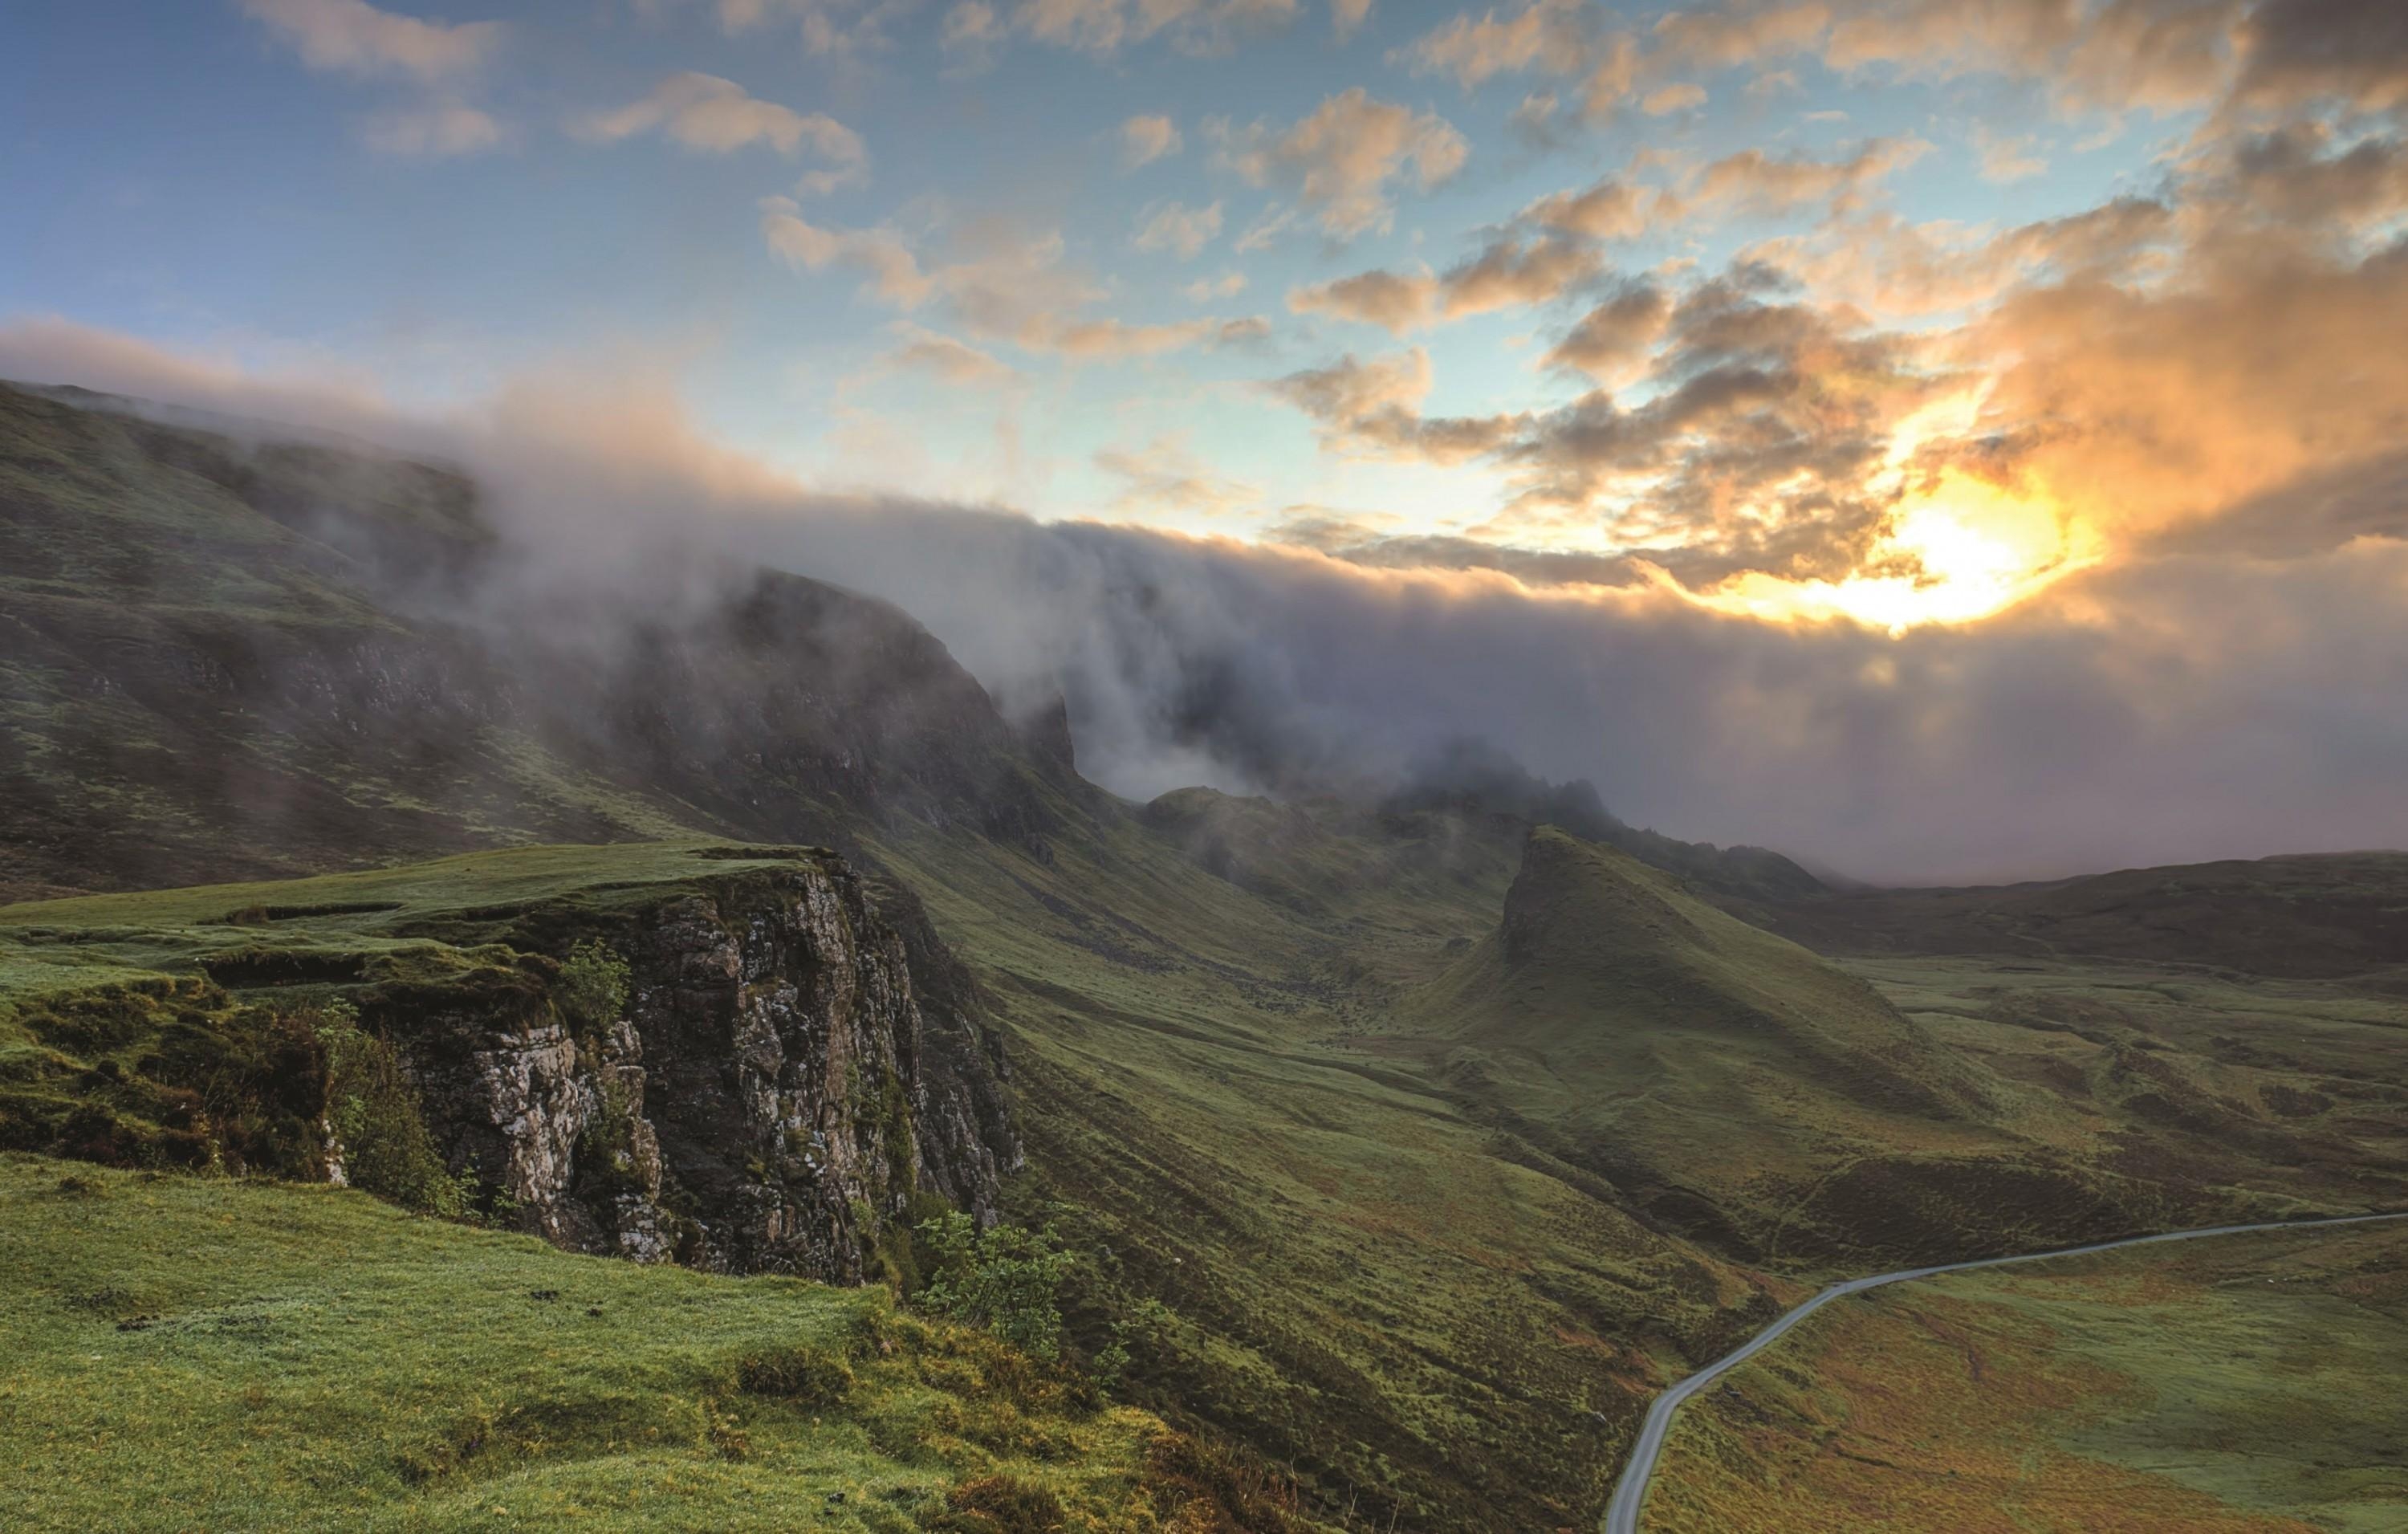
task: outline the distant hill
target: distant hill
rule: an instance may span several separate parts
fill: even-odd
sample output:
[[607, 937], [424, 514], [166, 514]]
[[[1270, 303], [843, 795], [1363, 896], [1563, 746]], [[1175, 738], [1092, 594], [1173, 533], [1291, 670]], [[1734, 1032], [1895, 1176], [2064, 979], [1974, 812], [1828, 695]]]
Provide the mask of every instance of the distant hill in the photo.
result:
[[2197, 964], [2272, 977], [2329, 978], [2408, 968], [2408, 853], [2367, 852], [2131, 869], [2057, 882], [1995, 887], [1867, 891], [1784, 902], [1765, 913], [1766, 925], [1824, 952], [1838, 953], [1991, 953], [2045, 958], [2099, 957]]

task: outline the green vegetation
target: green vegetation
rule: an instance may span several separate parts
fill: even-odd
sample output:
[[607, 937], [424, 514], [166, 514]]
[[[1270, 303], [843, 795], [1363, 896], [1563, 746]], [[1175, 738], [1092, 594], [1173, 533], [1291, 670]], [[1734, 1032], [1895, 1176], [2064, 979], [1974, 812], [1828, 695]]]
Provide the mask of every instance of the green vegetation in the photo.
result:
[[1971, 1534], [2114, 1534], [2178, 1528], [2210, 1534], [2374, 1533], [2408, 1526], [2408, 1490], [2399, 1476], [2399, 1446], [2408, 1436], [2408, 1395], [2399, 1390], [2398, 1362], [2408, 1354], [2408, 1230], [2380, 1225], [2339, 1231], [2273, 1232], [1966, 1274], [1885, 1288], [1827, 1309], [1686, 1408], [1673, 1428], [1649, 1502], [1647, 1527], [1671, 1534], [1842, 1534], [1876, 1527], [1964, 1530]]
[[598, 939], [587, 939], [575, 943], [561, 967], [555, 990], [564, 1010], [571, 1019], [591, 1028], [606, 1025], [623, 1013], [628, 997], [631, 968], [625, 959]]
[[[1012, 1197], [1023, 1224], [1054, 1224], [1069, 1247], [1095, 1255], [1064, 1282], [1066, 1353], [1105, 1371], [1125, 1352], [1124, 1390], [1142, 1404], [1218, 1427], [1301, 1475], [1317, 1505], [1380, 1527], [1553, 1528], [1594, 1517], [1649, 1390], [1734, 1340], [1789, 1292], [1645, 1224], [1611, 1185], [1471, 1112], [1445, 1079], [1387, 1048], [1396, 1011], [1491, 925], [1513, 873], [1523, 831], [1432, 812], [1362, 830], [1328, 806], [1292, 814], [1260, 803], [1235, 807], [1226, 859], [1152, 814], [1053, 839], [1042, 865], [1006, 848], [932, 833], [878, 842], [876, 852], [910, 881], [1007, 1027], [1032, 1168]], [[1274, 846], [1235, 833], [1254, 817], [1273, 817], [1290, 835]]]
[[[947, 1273], [946, 1230], [882, 1234], [877, 1271], [986, 1321], [1150, 1407], [1234, 1436], [1300, 1474], [1322, 1508], [1443, 1527], [1555, 1527], [1594, 1515], [1646, 1397], [1835, 1269], [1953, 1242], [1998, 1249], [2249, 1210], [2328, 1209], [2382, 1202], [2398, 1183], [2402, 1033], [2383, 998], [2331, 982], [2245, 982], [2201, 973], [1913, 959], [1855, 961], [1856, 978], [1727, 916], [1617, 853], [1542, 835], [1526, 869], [1520, 831], [1429, 813], [1368, 823], [1336, 807], [1217, 806], [1187, 795], [1180, 814], [1088, 818], [1037, 857], [1005, 844], [931, 832], [878, 843], [877, 852], [921, 892], [1008, 1032], [1033, 1172], [1010, 1192], [1014, 1220], [1060, 1240], [996, 1254], [1015, 1282], [1050, 1268], [1055, 1297]], [[183, 1134], [96, 1073], [108, 1058], [134, 1082], [179, 1010], [213, 1021], [213, 1038], [353, 996], [371, 1020], [463, 989], [536, 1017], [600, 1018], [620, 1005], [611, 948], [630, 912], [681, 885], [707, 889], [816, 852], [690, 842], [518, 849], [299, 882], [86, 897], [0, 910], [0, 1106], [98, 1104], [147, 1135]], [[416, 1207], [446, 1210], [442, 1184], [429, 1176], [383, 1185]], [[115, 1159], [207, 1166], [210, 1141]], [[373, 1055], [323, 1055], [345, 1080], [377, 1081]], [[58, 1111], [16, 1143], [57, 1148]], [[304, 1175], [312, 1143], [298, 1114], [288, 1128]], [[74, 1026], [87, 1006], [124, 1023]]]
[[1035, 1357], [1050, 1361], [1059, 1358], [1062, 1320], [1057, 1296], [1063, 1281], [1079, 1257], [1059, 1246], [1051, 1228], [1036, 1231], [1000, 1223], [982, 1232], [968, 1214], [952, 1210], [916, 1227], [933, 1269], [925, 1285], [915, 1297], [916, 1303], [935, 1312], [984, 1327]]
[[356, 1009], [337, 1000], [318, 1011], [315, 1030], [327, 1058], [324, 1119], [341, 1151], [340, 1169], [346, 1183], [402, 1208], [444, 1218], [463, 1219], [475, 1212], [479, 1183], [473, 1171], [452, 1172], [426, 1127], [418, 1092], [404, 1073], [391, 1041], [358, 1028]]
[[[883, 1290], [845, 1291], [776, 1278], [738, 1280], [564, 1254], [533, 1240], [408, 1217], [355, 1191], [108, 1170], [20, 1155], [0, 1158], [0, 1525], [23, 1531], [216, 1527], [485, 1528], [513, 1525], [604, 1528], [1107, 1530], [1283, 1528], [1285, 1522], [1240, 1520], [1248, 1487], [1197, 1477], [1214, 1455], [1135, 1410], [1098, 1405], [1089, 1388], [972, 1329], [897, 1311]], [[1017, 1524], [990, 1512], [1010, 1499], [1059, 1509], [1057, 1527]]]

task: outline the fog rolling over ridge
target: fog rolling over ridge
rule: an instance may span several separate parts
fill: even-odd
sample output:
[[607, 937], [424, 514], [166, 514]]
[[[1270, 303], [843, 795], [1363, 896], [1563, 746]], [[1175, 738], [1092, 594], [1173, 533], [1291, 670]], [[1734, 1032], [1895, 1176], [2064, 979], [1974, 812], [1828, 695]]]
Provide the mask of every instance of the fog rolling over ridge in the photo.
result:
[[475, 410], [434, 418], [219, 373], [114, 337], [49, 323], [0, 331], [0, 377], [89, 387], [252, 420], [333, 430], [466, 468], [516, 551], [516, 588], [485, 591], [495, 607], [591, 625], [597, 644], [757, 560], [890, 599], [931, 628], [1009, 710], [1025, 714], [1066, 697], [1084, 775], [1134, 798], [1197, 782], [1246, 793], [1395, 778], [1449, 740], [1489, 739], [1546, 779], [1592, 779], [1622, 820], [1693, 839], [1766, 845], [1856, 877], [1906, 883], [1977, 882], [2219, 857], [2408, 844], [2408, 547], [2386, 480], [2362, 476], [2304, 496], [2296, 516], [2261, 497], [2249, 523], [2287, 533], [2245, 560], [2191, 538], [2079, 575], [1975, 628], [1932, 624], [1892, 635], [1846, 623], [1775, 624], [1708, 610], [1662, 584], [1533, 586], [1492, 571], [1369, 568], [1308, 551], [1085, 523], [1041, 523], [1006, 509], [817, 492], [701, 437], [662, 391], [529, 381]]

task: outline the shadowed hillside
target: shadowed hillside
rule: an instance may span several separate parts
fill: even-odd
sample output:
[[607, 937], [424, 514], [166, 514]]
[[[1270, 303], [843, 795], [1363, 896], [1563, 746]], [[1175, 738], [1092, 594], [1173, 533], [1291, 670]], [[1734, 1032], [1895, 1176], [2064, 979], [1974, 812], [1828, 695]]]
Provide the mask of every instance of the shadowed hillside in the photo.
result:
[[1066, 735], [1017, 731], [932, 636], [893, 607], [788, 574], [699, 567], [666, 550], [632, 582], [565, 587], [537, 577], [480, 514], [475, 487], [456, 473], [355, 450], [235, 440], [0, 386], [0, 896], [286, 875], [530, 840], [591, 841], [692, 834], [845, 842], [860, 825], [901, 818], [934, 819], [1034, 844], [1051, 823], [1036, 784], [1079, 798]]

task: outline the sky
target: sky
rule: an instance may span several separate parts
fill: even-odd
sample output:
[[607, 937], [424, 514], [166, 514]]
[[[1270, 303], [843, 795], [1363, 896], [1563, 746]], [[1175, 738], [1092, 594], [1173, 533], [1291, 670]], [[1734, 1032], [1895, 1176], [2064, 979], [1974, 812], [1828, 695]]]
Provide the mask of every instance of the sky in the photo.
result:
[[[1380, 739], [1391, 754], [1476, 729], [1554, 774], [1596, 776], [1620, 811], [1693, 836], [1770, 841], [1884, 878], [2000, 877], [2133, 861], [2408, 843], [2408, 7], [2387, 0], [1739, 0], [1685, 7], [1298, 0], [178, 0], [11, 7], [0, 31], [0, 375], [211, 400], [384, 431], [438, 421], [461, 442], [549, 444], [494, 464], [527, 498], [557, 503], [576, 464], [618, 466], [585, 499], [745, 513], [763, 553], [904, 599], [1000, 692], [1061, 682], [1106, 781], [1135, 794], [1190, 779], [1276, 787], [1262, 735]], [[1243, 682], [1242, 721], [1197, 706], [1198, 677]]]

